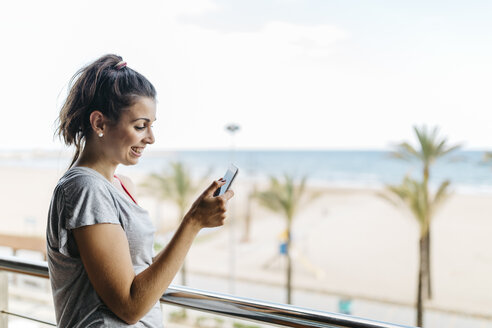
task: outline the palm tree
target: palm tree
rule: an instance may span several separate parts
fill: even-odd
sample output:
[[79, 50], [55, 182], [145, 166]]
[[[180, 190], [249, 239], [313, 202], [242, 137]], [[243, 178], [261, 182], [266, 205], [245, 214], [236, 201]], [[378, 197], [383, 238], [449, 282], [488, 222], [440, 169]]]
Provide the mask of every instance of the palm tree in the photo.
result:
[[428, 259], [427, 242], [430, 231], [430, 223], [433, 216], [438, 207], [446, 198], [449, 195], [448, 190], [450, 182], [446, 180], [439, 187], [437, 191], [433, 196], [429, 195], [427, 187], [424, 182], [415, 180], [407, 176], [400, 185], [388, 185], [386, 189], [391, 194], [385, 198], [395, 205], [400, 206], [404, 206], [418, 222], [420, 228], [419, 245], [419, 256], [417, 298], [416, 303], [417, 312], [416, 325], [422, 328], [423, 324], [423, 302], [424, 280], [427, 268]]
[[[420, 127], [414, 126], [413, 128], [418, 140], [418, 144], [416, 148], [407, 142], [403, 142], [397, 145], [395, 150], [391, 154], [392, 157], [408, 161], [417, 161], [421, 163], [422, 169], [422, 190], [424, 199], [428, 204], [430, 200], [428, 196], [429, 190], [430, 168], [438, 159], [443, 157], [460, 148], [462, 145], [448, 145], [447, 138], [438, 136], [440, 130], [437, 126], [429, 129], [426, 125]], [[431, 276], [431, 263], [430, 258], [431, 240], [430, 225], [427, 223], [429, 231], [424, 242], [427, 254], [426, 259], [426, 271], [424, 275], [426, 282], [426, 297], [432, 299]]]
[[[149, 192], [158, 199], [163, 200], [170, 200], [175, 203], [179, 210], [179, 220], [183, 219], [194, 198], [199, 190], [201, 183], [194, 183], [191, 173], [183, 163], [179, 162], [172, 162], [161, 174], [151, 173], [141, 185], [145, 190]], [[186, 285], [186, 264], [184, 262], [181, 268], [181, 281], [182, 285]]]
[[483, 155], [482, 162], [485, 163], [491, 163], [492, 161], [492, 152], [485, 152]]
[[275, 177], [270, 177], [270, 184], [266, 190], [256, 192], [254, 196], [262, 206], [274, 212], [282, 214], [286, 220], [286, 254], [287, 258], [286, 279], [286, 290], [287, 292], [286, 303], [291, 304], [292, 299], [291, 295], [292, 283], [292, 258], [290, 253], [291, 245], [291, 236], [292, 222], [302, 206], [320, 195], [317, 193], [307, 193], [306, 188], [307, 177], [303, 177], [298, 185], [296, 184], [293, 177], [284, 173], [284, 179], [281, 181]]

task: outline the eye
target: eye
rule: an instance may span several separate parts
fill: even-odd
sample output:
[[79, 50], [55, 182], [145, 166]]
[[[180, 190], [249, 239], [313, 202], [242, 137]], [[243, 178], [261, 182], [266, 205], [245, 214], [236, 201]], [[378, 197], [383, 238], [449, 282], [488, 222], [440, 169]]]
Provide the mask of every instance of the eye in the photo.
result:
[[141, 130], [145, 129], [147, 127], [143, 126], [135, 126], [135, 129], [140, 131]]

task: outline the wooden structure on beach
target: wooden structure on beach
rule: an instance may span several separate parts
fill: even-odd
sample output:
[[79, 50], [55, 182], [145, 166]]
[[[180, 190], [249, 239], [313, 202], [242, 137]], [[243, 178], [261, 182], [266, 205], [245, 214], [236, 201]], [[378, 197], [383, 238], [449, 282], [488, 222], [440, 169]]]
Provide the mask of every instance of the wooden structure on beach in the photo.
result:
[[0, 246], [12, 248], [14, 257], [18, 250], [27, 250], [39, 252], [43, 255], [43, 259], [46, 260], [46, 241], [44, 237], [38, 236], [24, 236], [20, 235], [0, 234]]

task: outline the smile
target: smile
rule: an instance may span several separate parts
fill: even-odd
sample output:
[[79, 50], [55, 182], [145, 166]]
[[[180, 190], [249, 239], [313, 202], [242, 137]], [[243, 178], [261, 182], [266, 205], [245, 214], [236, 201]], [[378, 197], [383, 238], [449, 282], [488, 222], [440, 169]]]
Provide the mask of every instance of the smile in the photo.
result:
[[137, 155], [141, 155], [144, 149], [143, 147], [131, 147], [131, 150]]

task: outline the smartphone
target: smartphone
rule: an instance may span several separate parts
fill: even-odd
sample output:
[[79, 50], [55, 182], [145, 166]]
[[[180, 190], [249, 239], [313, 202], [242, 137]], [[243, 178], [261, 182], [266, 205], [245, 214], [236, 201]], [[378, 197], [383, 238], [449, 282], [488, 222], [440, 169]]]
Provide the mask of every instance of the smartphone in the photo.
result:
[[235, 165], [231, 164], [223, 177], [223, 178], [226, 182], [224, 185], [217, 189], [214, 193], [214, 197], [217, 196], [223, 195], [230, 187], [236, 176], [238, 172], [238, 168]]

